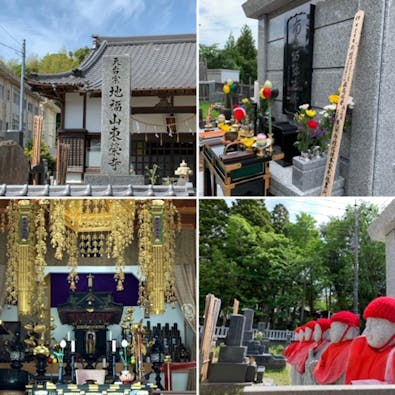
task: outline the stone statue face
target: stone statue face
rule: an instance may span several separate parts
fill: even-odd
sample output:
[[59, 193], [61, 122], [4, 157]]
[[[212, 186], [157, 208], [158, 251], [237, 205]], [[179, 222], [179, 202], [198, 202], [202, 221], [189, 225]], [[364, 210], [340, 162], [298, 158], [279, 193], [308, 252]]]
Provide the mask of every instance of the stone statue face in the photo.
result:
[[304, 330], [301, 330], [299, 333], [299, 340], [301, 343], [304, 339]]
[[305, 330], [305, 332], [304, 337], [305, 341], [310, 341], [312, 337], [312, 331], [311, 329], [307, 327]]
[[[386, 344], [391, 338], [395, 333], [395, 324], [385, 319], [377, 318], [368, 318], [366, 322], [366, 327], [364, 333], [365, 337], [366, 335], [367, 343], [372, 347], [378, 349], [386, 345]], [[390, 344], [394, 344], [393, 340]]]
[[324, 340], [329, 341], [330, 339], [330, 329], [328, 329], [323, 333], [322, 337]]
[[314, 328], [313, 336], [313, 340], [316, 342], [320, 341], [322, 337], [322, 330], [319, 324], [316, 324]]
[[339, 343], [341, 339], [348, 327], [347, 325], [341, 322], [336, 321], [331, 323], [330, 332], [330, 341], [333, 343]]

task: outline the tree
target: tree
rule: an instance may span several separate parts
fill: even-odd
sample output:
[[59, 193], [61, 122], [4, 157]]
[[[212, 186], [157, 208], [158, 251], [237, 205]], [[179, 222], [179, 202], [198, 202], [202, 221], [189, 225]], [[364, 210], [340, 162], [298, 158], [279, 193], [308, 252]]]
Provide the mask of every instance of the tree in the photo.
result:
[[[332, 311], [345, 309], [352, 310], [353, 306], [354, 252], [353, 244], [354, 232], [354, 207], [349, 206], [342, 218], [335, 218], [330, 221], [322, 229], [322, 235], [324, 239], [324, 247], [323, 251], [324, 261], [328, 271], [331, 285], [329, 292], [332, 302]], [[362, 203], [358, 209], [360, 234], [359, 243], [359, 308], [361, 313], [368, 303], [377, 296], [385, 294], [385, 247], [383, 243], [372, 241], [368, 235], [367, 228], [378, 215], [378, 208], [372, 204]]]
[[264, 199], [237, 199], [231, 208], [230, 211], [231, 214], [239, 214], [245, 218], [252, 225], [260, 227], [264, 230], [271, 230], [272, 228], [270, 218], [270, 214], [266, 207]]
[[[72, 52], [73, 51], [66, 52], [66, 50], [62, 50], [57, 53], [47, 54], [40, 60], [37, 55], [32, 55], [26, 58], [25, 73], [27, 79], [33, 73], [57, 73], [71, 70], [78, 67], [89, 53], [90, 49], [88, 47], [84, 47]], [[10, 59], [6, 65], [13, 73], [20, 77], [21, 73], [21, 63], [19, 59]]]
[[285, 206], [280, 203], [275, 205], [275, 206], [270, 214], [271, 220], [272, 225], [276, 233], [284, 233], [288, 224], [289, 224], [289, 213]]
[[240, 58], [239, 57], [240, 61], [238, 65], [240, 69], [240, 80], [245, 83], [248, 83], [250, 78], [253, 82], [257, 77], [257, 51], [253, 37], [252, 32], [249, 26], [245, 24], [242, 26], [240, 35], [237, 40], [236, 44], [236, 48]]

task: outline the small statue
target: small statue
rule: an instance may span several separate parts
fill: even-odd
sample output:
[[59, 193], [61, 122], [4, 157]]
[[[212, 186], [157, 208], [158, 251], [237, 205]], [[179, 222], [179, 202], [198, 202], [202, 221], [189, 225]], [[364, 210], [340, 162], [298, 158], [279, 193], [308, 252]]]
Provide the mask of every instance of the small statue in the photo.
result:
[[346, 384], [395, 384], [395, 366], [394, 362], [395, 346], [395, 297], [385, 296], [379, 297], [370, 302], [364, 311], [363, 317], [366, 321], [366, 328], [363, 334], [352, 343], [345, 381]]
[[310, 321], [296, 330], [296, 337], [299, 341], [298, 345], [292, 346], [290, 349], [286, 348], [285, 354], [287, 358], [287, 362], [291, 365], [291, 385], [299, 385], [303, 384], [303, 377], [305, 369], [305, 362], [308, 355], [309, 349], [314, 345], [312, 339], [313, 329], [316, 321]]
[[304, 378], [304, 385], [310, 385], [317, 384], [313, 374], [313, 371], [323, 353], [330, 344], [330, 330], [331, 320], [327, 318], [321, 318], [316, 321], [313, 333], [314, 346], [310, 349], [308, 357], [306, 361], [306, 366]]
[[359, 335], [360, 322], [357, 315], [349, 311], [341, 311], [331, 316], [331, 325], [329, 334], [331, 343], [323, 353], [313, 372], [314, 377], [318, 384], [343, 384], [352, 340]]

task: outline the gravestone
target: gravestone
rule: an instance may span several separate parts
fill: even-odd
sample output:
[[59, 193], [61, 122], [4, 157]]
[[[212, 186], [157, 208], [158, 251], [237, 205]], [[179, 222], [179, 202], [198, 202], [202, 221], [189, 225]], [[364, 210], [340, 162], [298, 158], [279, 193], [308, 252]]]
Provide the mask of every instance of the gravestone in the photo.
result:
[[30, 168], [28, 159], [24, 154], [23, 149], [18, 143], [12, 140], [5, 140], [0, 142], [0, 184], [10, 184], [19, 185], [28, 183], [29, 173]]
[[283, 91], [283, 111], [288, 114], [292, 114], [298, 111], [299, 106], [303, 104], [310, 103], [311, 99], [312, 66], [313, 64], [313, 46], [314, 24], [314, 5], [307, 5], [306, 9], [289, 18], [286, 24], [286, 33], [284, 51], [284, 68]]
[[102, 120], [101, 143], [101, 170], [100, 175], [85, 175], [85, 183], [94, 184], [144, 184], [144, 176], [130, 175], [130, 108], [131, 86], [130, 58], [127, 54], [117, 56], [103, 56], [102, 85]]
[[251, 375], [250, 373], [251, 367], [246, 359], [246, 353], [247, 347], [242, 345], [244, 336], [245, 318], [243, 315], [235, 314], [231, 316], [229, 330], [225, 340], [225, 344], [220, 347], [218, 362], [211, 364], [208, 376], [208, 381], [218, 383], [241, 383], [246, 382]]

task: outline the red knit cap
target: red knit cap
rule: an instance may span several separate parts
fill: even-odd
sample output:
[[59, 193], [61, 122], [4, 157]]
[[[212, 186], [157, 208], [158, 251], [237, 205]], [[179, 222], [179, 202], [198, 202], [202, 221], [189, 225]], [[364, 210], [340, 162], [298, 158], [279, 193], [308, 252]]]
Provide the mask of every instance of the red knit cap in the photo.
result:
[[321, 327], [322, 333], [323, 333], [330, 328], [331, 323], [331, 319], [325, 318], [320, 318], [315, 322]]
[[310, 328], [313, 332], [314, 330], [314, 328], [316, 324], [316, 321], [310, 321], [308, 322], [304, 325], [306, 328]]
[[342, 311], [335, 313], [331, 318], [332, 323], [333, 322], [341, 322], [348, 325], [349, 326], [355, 327], [359, 327], [360, 325], [360, 321], [357, 315], [349, 311]]
[[363, 317], [366, 319], [370, 317], [373, 318], [380, 318], [385, 319], [391, 322], [395, 323], [395, 297], [384, 296], [383, 297], [379, 297], [370, 302], [364, 311]]

